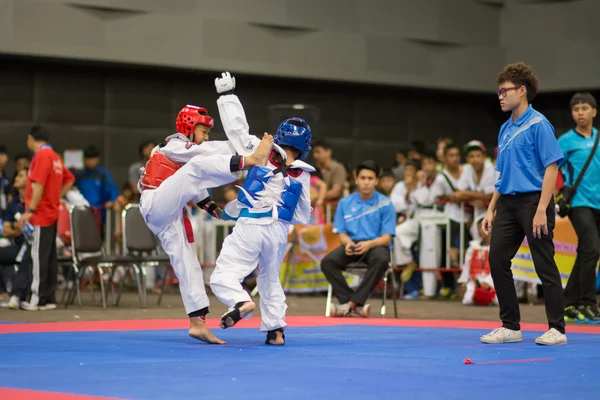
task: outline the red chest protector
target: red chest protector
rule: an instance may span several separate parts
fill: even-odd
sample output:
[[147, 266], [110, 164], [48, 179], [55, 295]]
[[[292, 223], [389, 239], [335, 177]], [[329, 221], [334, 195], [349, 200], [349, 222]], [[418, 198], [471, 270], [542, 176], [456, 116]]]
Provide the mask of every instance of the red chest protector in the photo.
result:
[[143, 189], [154, 189], [160, 186], [160, 184], [175, 173], [179, 169], [183, 166], [173, 161], [159, 151], [156, 151], [150, 158], [146, 165], [144, 174], [142, 180]]
[[[150, 190], [158, 188], [162, 183], [183, 166], [173, 161], [163, 154], [158, 151], [156, 151], [150, 158], [146, 165], [144, 174], [142, 178], [142, 185], [144, 190]], [[194, 240], [193, 229], [187, 214], [184, 208], [183, 213], [183, 218], [184, 226], [188, 242], [193, 244]]]
[[489, 248], [474, 249], [470, 265], [470, 272], [471, 278], [474, 282], [477, 278], [477, 276], [481, 274], [488, 275], [490, 274], [489, 255]]

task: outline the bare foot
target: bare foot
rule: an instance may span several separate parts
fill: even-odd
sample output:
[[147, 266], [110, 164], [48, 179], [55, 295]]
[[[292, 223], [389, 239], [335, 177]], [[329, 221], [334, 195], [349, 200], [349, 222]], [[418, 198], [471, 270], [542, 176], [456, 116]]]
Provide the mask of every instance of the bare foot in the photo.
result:
[[261, 165], [265, 165], [268, 159], [269, 154], [273, 146], [274, 142], [273, 136], [265, 132], [263, 137], [255, 152], [249, 156], [244, 158], [244, 169], [248, 169], [254, 166]]
[[190, 328], [188, 332], [189, 336], [193, 338], [197, 339], [210, 344], [225, 344], [225, 342], [214, 335], [206, 326], [204, 322], [201, 318], [197, 317], [190, 317]]
[[279, 331], [275, 331], [276, 338], [267, 340], [267, 344], [280, 346], [285, 344], [285, 340], [283, 334], [283, 332]]
[[[220, 326], [221, 328], [226, 329], [233, 326], [242, 319], [245, 318], [253, 312], [256, 307], [255, 303], [251, 301], [248, 301], [243, 303], [244, 304], [237, 309], [233, 308], [231, 309], [221, 317]], [[237, 313], [239, 312], [239, 318]]]

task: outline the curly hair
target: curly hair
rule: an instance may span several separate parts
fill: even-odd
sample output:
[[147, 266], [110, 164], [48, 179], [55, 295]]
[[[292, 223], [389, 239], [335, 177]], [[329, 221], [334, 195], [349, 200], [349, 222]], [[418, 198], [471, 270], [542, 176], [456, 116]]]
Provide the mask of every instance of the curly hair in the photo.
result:
[[499, 85], [506, 82], [510, 82], [518, 86], [525, 86], [527, 90], [527, 98], [530, 103], [533, 100], [539, 89], [539, 83], [535, 72], [532, 67], [522, 62], [519, 62], [511, 64], [505, 66], [498, 76], [497, 83]]

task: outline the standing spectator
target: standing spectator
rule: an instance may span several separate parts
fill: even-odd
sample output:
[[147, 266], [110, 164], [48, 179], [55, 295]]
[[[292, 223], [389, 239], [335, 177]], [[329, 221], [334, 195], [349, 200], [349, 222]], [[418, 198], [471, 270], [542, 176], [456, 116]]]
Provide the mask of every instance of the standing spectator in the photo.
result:
[[[342, 317], [352, 315], [363, 317], [369, 317], [369, 306], [366, 302], [369, 295], [375, 288], [387, 270], [390, 259], [390, 251], [389, 246], [395, 233], [395, 212], [391, 200], [375, 190], [380, 172], [380, 167], [374, 162], [369, 160], [361, 163], [357, 168], [357, 181], [358, 191], [344, 198], [340, 201], [336, 210], [334, 222], [334, 230], [338, 235], [342, 245], [325, 256], [321, 263], [321, 269], [333, 288], [333, 292], [339, 300], [339, 305], [332, 304], [331, 315], [335, 317]], [[368, 268], [356, 292], [348, 286], [342, 271], [349, 263], [363, 259]]]
[[30, 246], [22, 232], [19, 224], [17, 224], [19, 216], [25, 212], [25, 194], [27, 183], [28, 168], [24, 168], [19, 171], [14, 181], [14, 189], [17, 194], [8, 204], [3, 217], [4, 222], [2, 226], [2, 235], [10, 240], [10, 246], [0, 248], [0, 267], [5, 268], [14, 268], [14, 264], [19, 264], [14, 283], [10, 291], [11, 296], [7, 307], [11, 309], [19, 309], [21, 301], [25, 301], [31, 282], [31, 257]]
[[403, 149], [398, 149], [396, 152], [396, 165], [392, 170], [392, 172], [398, 182], [402, 181], [404, 177], [404, 166], [406, 162], [408, 159], [407, 155], [407, 151]]
[[[472, 140], [464, 146], [465, 157], [468, 164], [464, 167], [460, 185], [465, 190], [460, 190], [454, 193], [454, 199], [463, 202], [469, 202], [473, 208], [473, 215], [475, 219], [483, 218], [493, 194], [495, 185], [498, 175], [493, 164], [485, 158], [486, 150], [484, 144], [477, 140]], [[479, 234], [479, 230], [476, 224], [472, 224], [470, 232], [471, 236], [474, 240], [482, 240]]]
[[11, 181], [8, 177], [5, 170], [8, 160], [7, 150], [4, 145], [0, 145], [0, 210], [3, 211], [6, 209], [9, 199], [11, 191]]
[[[450, 257], [451, 267], [455, 268], [459, 267], [460, 261], [460, 245], [461, 241], [465, 244], [469, 243], [470, 239], [467, 225], [472, 215], [466, 208], [461, 211], [461, 206], [460, 202], [454, 194], [463, 189], [463, 173], [464, 169], [461, 163], [461, 157], [460, 150], [457, 145], [449, 144], [444, 149], [444, 156], [445, 164], [444, 168], [437, 176], [432, 188], [432, 195], [437, 201], [443, 205], [445, 215], [450, 219]], [[442, 272], [443, 286], [441, 290], [441, 296], [445, 298], [453, 297], [454, 291], [454, 285], [455, 281], [453, 272]], [[461, 224], [465, 225], [462, 238], [461, 235]]]
[[31, 254], [33, 265], [32, 283], [31, 287], [32, 295], [30, 301], [22, 304], [22, 308], [31, 311], [56, 309], [55, 293], [57, 282], [58, 268], [56, 248], [57, 224], [60, 198], [66, 194], [73, 185], [74, 177], [64, 165], [61, 158], [48, 143], [50, 135], [46, 129], [39, 125], [35, 125], [28, 136], [27, 146], [34, 154], [28, 176], [25, 199], [26, 209], [22, 215], [20, 221], [22, 229], [30, 224], [34, 228]]
[[325, 215], [324, 204], [325, 198], [327, 191], [327, 184], [322, 180], [322, 176], [318, 170], [316, 170], [310, 173], [310, 194], [311, 202], [313, 209], [311, 217], [311, 224], [325, 224]]
[[555, 136], [553, 127], [545, 117], [529, 105], [538, 91], [538, 80], [532, 68], [524, 63], [507, 64], [498, 77], [498, 97], [502, 111], [511, 112], [511, 116], [501, 127], [498, 138], [499, 146], [497, 169], [500, 173], [493, 196], [483, 222], [483, 229], [486, 234], [492, 233], [489, 258], [492, 276], [499, 303], [502, 326], [481, 337], [483, 343], [520, 342], [522, 338], [520, 327], [520, 311], [511, 268], [513, 258], [526, 236], [537, 274], [542, 283], [549, 326], [549, 330], [534, 341], [541, 345], [555, 345], [566, 344], [563, 291], [559, 271], [554, 259], [553, 231], [555, 224], [555, 210], [553, 194], [558, 172], [558, 165], [564, 158]]
[[147, 140], [140, 143], [138, 148], [140, 160], [135, 162], [131, 164], [128, 170], [129, 183], [130, 183], [132, 190], [137, 197], [139, 197], [138, 182], [141, 177], [140, 169], [145, 166], [150, 157], [151, 153], [156, 144], [153, 140]]
[[318, 168], [322, 175], [323, 179], [327, 185], [328, 190], [325, 199], [327, 201], [335, 201], [340, 199], [343, 194], [344, 185], [347, 175], [346, 170], [342, 164], [332, 158], [332, 149], [331, 145], [322, 141], [320, 142], [316, 142], [313, 146], [313, 156], [316, 162]]
[[463, 175], [464, 169], [461, 163], [461, 158], [460, 149], [455, 145], [451, 144], [446, 146], [444, 152], [445, 165], [443, 170], [438, 174], [432, 187], [433, 195], [440, 203], [444, 204], [444, 212], [451, 221], [451, 247], [450, 251], [452, 267], [459, 267], [459, 251], [461, 239], [466, 244], [470, 240], [468, 237], [468, 229], [464, 230], [464, 237], [460, 238], [460, 224], [467, 224], [471, 216], [466, 209], [461, 217], [461, 207], [460, 202], [456, 197], [456, 193], [464, 189], [463, 184], [464, 180]]
[[453, 141], [449, 138], [443, 137], [439, 137], [436, 142], [436, 155], [438, 164], [436, 168], [437, 172], [441, 172], [445, 163], [445, 148], [448, 146], [453, 144]]
[[594, 324], [600, 323], [600, 315], [597, 310], [596, 301], [595, 284], [596, 268], [600, 254], [600, 182], [598, 178], [600, 174], [600, 149], [594, 149], [594, 144], [598, 136], [598, 130], [593, 127], [593, 120], [597, 113], [597, 104], [595, 98], [589, 93], [576, 93], [571, 100], [571, 111], [576, 127], [562, 135], [558, 141], [560, 147], [565, 157], [561, 167], [565, 174], [566, 186], [573, 187], [588, 159], [592, 157], [588, 167], [577, 188], [571, 203], [572, 208], [569, 216], [578, 238], [577, 257], [566, 287], [564, 292], [565, 300], [565, 317], [567, 321], [587, 322]]
[[106, 213], [106, 209], [111, 209], [119, 194], [118, 189], [109, 171], [100, 165], [101, 157], [98, 149], [93, 145], [87, 147], [84, 151], [84, 168], [73, 172], [75, 179], [75, 184], [81, 193], [91, 206], [97, 210], [101, 210], [102, 222], [105, 223]]

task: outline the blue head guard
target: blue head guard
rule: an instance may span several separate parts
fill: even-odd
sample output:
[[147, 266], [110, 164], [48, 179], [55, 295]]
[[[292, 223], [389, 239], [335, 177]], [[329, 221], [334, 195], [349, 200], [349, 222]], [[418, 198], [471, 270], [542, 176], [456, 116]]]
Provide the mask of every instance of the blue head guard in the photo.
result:
[[275, 144], [282, 146], [288, 146], [296, 149], [301, 152], [299, 159], [305, 161], [311, 149], [310, 143], [312, 135], [310, 127], [303, 119], [297, 118], [290, 118], [282, 122], [278, 129], [274, 139]]

